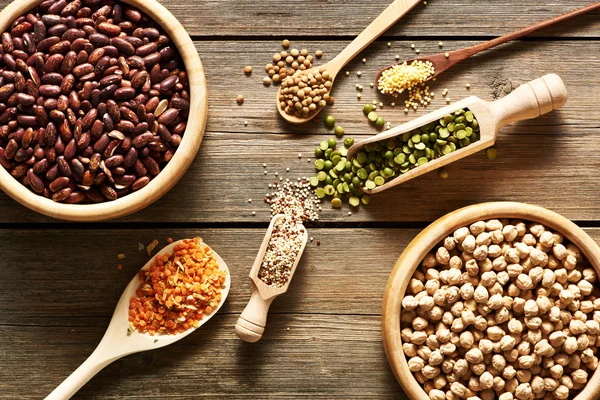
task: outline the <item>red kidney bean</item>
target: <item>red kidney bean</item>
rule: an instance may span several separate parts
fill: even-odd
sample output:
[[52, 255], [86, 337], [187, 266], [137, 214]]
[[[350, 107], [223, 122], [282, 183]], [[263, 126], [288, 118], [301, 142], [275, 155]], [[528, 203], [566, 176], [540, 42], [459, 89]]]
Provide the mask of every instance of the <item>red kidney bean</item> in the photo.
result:
[[[132, 7], [101, 0], [46, 0], [31, 12], [15, 20], [8, 31], [1, 34], [3, 66], [0, 70], [0, 165], [36, 193], [65, 203], [98, 202], [115, 199], [142, 188], [160, 172], [161, 164], [171, 159], [185, 129], [190, 104], [187, 77], [174, 46], [146, 17]], [[153, 114], [162, 99], [167, 99], [168, 108], [157, 117]]]

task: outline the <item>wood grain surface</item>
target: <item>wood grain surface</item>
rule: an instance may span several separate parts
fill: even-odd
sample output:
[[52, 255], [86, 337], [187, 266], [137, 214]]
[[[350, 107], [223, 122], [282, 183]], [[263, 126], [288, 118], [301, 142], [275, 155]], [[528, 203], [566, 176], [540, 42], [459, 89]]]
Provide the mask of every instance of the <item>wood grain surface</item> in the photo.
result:
[[[264, 338], [255, 345], [243, 343], [234, 333], [235, 322], [250, 297], [249, 272], [270, 219], [269, 210], [263, 199], [272, 180], [309, 176], [315, 171], [308, 159], [321, 140], [331, 137], [321, 122], [328, 112], [335, 115], [349, 137], [364, 138], [377, 132], [362, 115], [362, 104], [375, 100], [385, 102], [379, 113], [394, 126], [426, 112], [425, 108], [407, 115], [369, 87], [378, 69], [395, 61], [415, 57], [409, 46], [414, 42], [423, 55], [439, 53], [438, 40], [449, 50], [463, 48], [592, 2], [588, 0], [541, 2], [533, 0], [486, 1], [432, 0], [415, 8], [346, 67], [352, 74], [335, 79], [335, 104], [306, 126], [291, 126], [278, 117], [274, 102], [276, 87], [263, 87], [264, 66], [281, 47], [281, 39], [288, 37], [294, 47], [325, 51], [319, 65], [333, 59], [391, 0], [278, 1], [274, 0], [161, 0], [190, 33], [203, 62], [209, 89], [209, 122], [199, 154], [182, 180], [163, 198], [145, 210], [109, 224], [62, 223], [29, 211], [0, 192], [0, 399], [37, 399], [45, 396], [88, 356], [101, 338], [121, 292], [148, 256], [137, 245], [200, 235], [227, 261], [232, 274], [232, 292], [220, 313], [199, 331], [172, 347], [127, 357], [109, 366], [80, 391], [76, 399], [165, 399], [282, 398], [393, 399], [404, 398], [385, 358], [381, 338], [380, 314], [384, 287], [392, 267], [406, 245], [426, 224], [459, 207], [484, 201], [511, 200], [542, 205], [580, 223], [596, 241], [600, 240], [600, 204], [598, 195], [600, 74], [599, 70], [600, 14], [596, 12], [539, 32], [535, 37], [504, 45], [471, 58], [441, 75], [430, 85], [437, 95], [429, 110], [446, 105], [440, 93], [447, 87], [452, 101], [474, 94], [487, 101], [502, 96], [504, 89], [552, 72], [559, 74], [569, 89], [570, 99], [560, 111], [504, 128], [497, 141], [498, 158], [489, 161], [481, 152], [448, 167], [449, 179], [441, 180], [434, 172], [373, 197], [369, 208], [333, 210], [325, 203], [318, 224], [307, 225], [310, 240], [288, 292], [273, 301]], [[250, 78], [241, 72], [245, 64], [255, 67]], [[238, 107], [235, 97], [243, 93], [245, 103]], [[358, 101], [356, 83], [364, 86]]]

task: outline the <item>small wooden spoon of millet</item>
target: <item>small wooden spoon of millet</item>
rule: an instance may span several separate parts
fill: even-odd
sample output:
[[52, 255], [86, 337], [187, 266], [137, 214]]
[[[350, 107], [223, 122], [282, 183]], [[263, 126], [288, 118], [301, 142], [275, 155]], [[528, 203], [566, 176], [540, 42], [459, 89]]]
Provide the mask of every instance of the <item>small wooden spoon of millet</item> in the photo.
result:
[[[480, 52], [519, 38], [549, 26], [600, 8], [600, 1], [587, 6], [547, 20], [540, 22], [530, 26], [499, 37], [486, 42], [458, 50], [426, 56], [405, 61], [409, 65], [415, 61], [430, 62], [434, 68], [434, 73], [428, 76], [425, 81], [430, 80], [451, 67], [465, 59]], [[396, 63], [384, 68], [377, 73], [376, 80], [378, 87], [380, 86], [380, 80], [382, 73], [398, 64]], [[398, 92], [388, 93], [380, 92], [384, 94], [392, 95]]]

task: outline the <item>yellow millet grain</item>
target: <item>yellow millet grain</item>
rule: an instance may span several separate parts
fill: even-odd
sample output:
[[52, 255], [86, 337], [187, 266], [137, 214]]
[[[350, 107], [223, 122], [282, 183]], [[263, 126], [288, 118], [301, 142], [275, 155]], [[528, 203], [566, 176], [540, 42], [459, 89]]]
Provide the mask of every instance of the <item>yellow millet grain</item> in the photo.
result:
[[398, 64], [382, 72], [378, 82], [378, 89], [384, 94], [402, 93], [406, 90], [411, 89], [423, 83], [434, 74], [435, 70], [432, 63], [428, 61], [424, 62], [419, 60], [414, 60], [410, 65], [405, 62]]

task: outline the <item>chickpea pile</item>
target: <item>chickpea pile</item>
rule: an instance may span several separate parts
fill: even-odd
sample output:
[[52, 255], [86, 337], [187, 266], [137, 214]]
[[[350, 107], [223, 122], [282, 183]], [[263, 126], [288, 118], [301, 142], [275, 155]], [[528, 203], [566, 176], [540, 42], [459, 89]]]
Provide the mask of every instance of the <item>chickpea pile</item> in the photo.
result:
[[287, 114], [304, 118], [308, 116], [329, 103], [332, 104], [335, 98], [329, 94], [332, 84], [332, 75], [322, 67], [298, 74], [291, 77], [287, 77], [282, 83], [279, 98], [280, 106]]
[[433, 253], [428, 254], [411, 279], [402, 303], [402, 341], [409, 368], [432, 400], [491, 400], [568, 399], [581, 390], [598, 366], [597, 350], [600, 343], [600, 290], [594, 286], [597, 279], [595, 270], [590, 266], [576, 246], [566, 243], [561, 234], [552, 232], [541, 224], [495, 219], [475, 222], [468, 227], [462, 227], [446, 238]]

